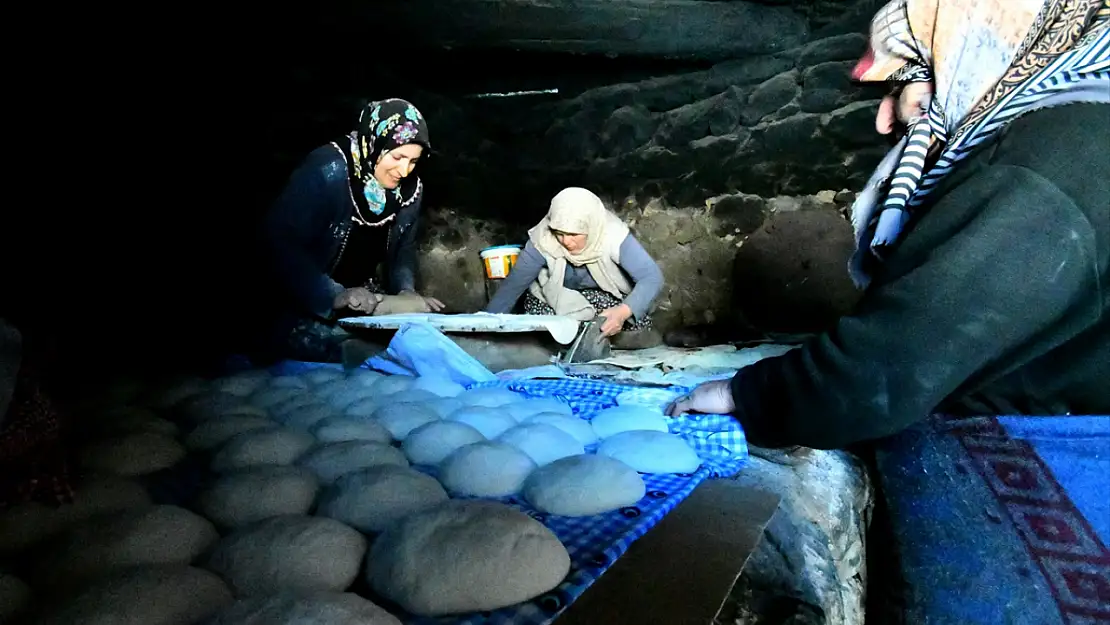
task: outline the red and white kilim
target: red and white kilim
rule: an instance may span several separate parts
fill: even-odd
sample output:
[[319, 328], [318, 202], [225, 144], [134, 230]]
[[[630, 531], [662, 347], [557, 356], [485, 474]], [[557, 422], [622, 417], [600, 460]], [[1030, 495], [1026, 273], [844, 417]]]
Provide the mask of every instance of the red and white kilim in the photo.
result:
[[956, 418], [939, 416], [947, 431], [958, 439], [972, 460], [975, 467], [1006, 512], [1049, 586], [1064, 622], [1075, 625], [1110, 624], [1110, 553], [1034, 449], [1027, 442], [1012, 438], [995, 418]]

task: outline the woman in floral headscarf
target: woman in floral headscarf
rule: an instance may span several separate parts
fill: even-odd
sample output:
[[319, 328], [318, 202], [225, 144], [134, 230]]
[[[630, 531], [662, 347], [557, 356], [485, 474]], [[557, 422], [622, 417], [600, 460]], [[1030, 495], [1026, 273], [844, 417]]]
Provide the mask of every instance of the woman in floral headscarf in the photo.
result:
[[755, 446], [835, 448], [886, 437], [877, 448], [879, 470], [907, 581], [906, 623], [1039, 623], [1105, 622], [1110, 615], [1110, 513], [1105, 492], [1110, 466], [1110, 111], [1110, 3], [1105, 0], [894, 0], [881, 10], [872, 23], [871, 48], [853, 74], [861, 81], [890, 81], [900, 90], [882, 102], [876, 127], [885, 134], [904, 123], [905, 134], [879, 167], [851, 211], [859, 245], [849, 271], [865, 292], [855, 312], [800, 348], [740, 370], [731, 380], [704, 384], [671, 405], [670, 412], [732, 413]]
[[[280, 318], [272, 329], [296, 358], [334, 361], [339, 358], [339, 344], [347, 335], [333, 324], [335, 317], [374, 313], [384, 301], [411, 311], [439, 311], [444, 305], [437, 299], [418, 295], [415, 290], [416, 233], [424, 186], [414, 169], [430, 148], [428, 126], [422, 114], [410, 103], [399, 98], [371, 102], [362, 110], [356, 130], [313, 151], [293, 174], [268, 215], [264, 231], [274, 282], [281, 299], [277, 307]], [[385, 281], [380, 286], [375, 277], [379, 267], [384, 268]]]

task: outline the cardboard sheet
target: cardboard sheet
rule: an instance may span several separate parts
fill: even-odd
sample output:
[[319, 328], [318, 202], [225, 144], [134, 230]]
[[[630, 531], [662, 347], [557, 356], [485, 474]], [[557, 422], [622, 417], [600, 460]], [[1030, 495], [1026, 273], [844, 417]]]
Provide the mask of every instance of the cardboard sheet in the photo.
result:
[[655, 527], [629, 547], [628, 551], [555, 621], [555, 625], [710, 625], [720, 611], [778, 506], [779, 495], [747, 487], [728, 479], [714, 479], [702, 483]]

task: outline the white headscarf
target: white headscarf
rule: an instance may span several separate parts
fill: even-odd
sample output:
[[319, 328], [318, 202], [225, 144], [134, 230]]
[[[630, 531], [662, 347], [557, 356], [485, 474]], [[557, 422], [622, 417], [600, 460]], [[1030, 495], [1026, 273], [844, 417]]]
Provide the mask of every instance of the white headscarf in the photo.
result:
[[[576, 266], [585, 266], [600, 288], [622, 300], [633, 288], [620, 269], [620, 247], [629, 233], [629, 228], [621, 219], [607, 209], [595, 194], [583, 188], [571, 187], [563, 190], [553, 198], [547, 216], [529, 231], [530, 240], [546, 261], [546, 266], [530, 289], [532, 294], [554, 308], [556, 313], [585, 321], [592, 320], [597, 313], [581, 293], [563, 286], [567, 262]], [[559, 243], [552, 230], [573, 234], [585, 234], [587, 238], [585, 247], [574, 255]]]

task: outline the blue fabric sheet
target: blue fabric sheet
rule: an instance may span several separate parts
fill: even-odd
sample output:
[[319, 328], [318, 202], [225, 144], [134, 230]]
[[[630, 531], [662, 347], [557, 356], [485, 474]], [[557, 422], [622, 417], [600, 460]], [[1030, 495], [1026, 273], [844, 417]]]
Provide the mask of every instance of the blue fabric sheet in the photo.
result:
[[[546, 625], [556, 618], [615, 562], [635, 540], [644, 535], [703, 481], [713, 477], [735, 475], [747, 461], [748, 451], [743, 431], [733, 418], [721, 415], [681, 416], [670, 421], [671, 431], [687, 440], [696, 450], [703, 461], [702, 467], [692, 474], [644, 475], [646, 496], [635, 505], [605, 514], [587, 517], [565, 517], [543, 514], [533, 509], [520, 497], [501, 498], [502, 502], [522, 510], [552, 530], [568, 550], [571, 560], [571, 572], [560, 586], [533, 601], [492, 612], [451, 617], [429, 618], [398, 616], [408, 625]], [[580, 418], [590, 420], [600, 410], [617, 405], [617, 397], [648, 402], [689, 392], [689, 388], [673, 387], [664, 391], [598, 381], [571, 378], [552, 380], [501, 381], [474, 384], [470, 387], [503, 387], [529, 397], [556, 397], [569, 404]], [[321, 366], [315, 363], [285, 362], [273, 370], [277, 373], [295, 373], [308, 367]], [[596, 445], [587, 448], [587, 452], [596, 451]]]
[[906, 589], [903, 622], [927, 625], [1052, 625], [1110, 623], [1110, 519], [1107, 495], [1110, 483], [1110, 416], [1006, 417], [954, 418], [937, 416], [886, 441], [877, 453], [878, 468], [893, 527]]

